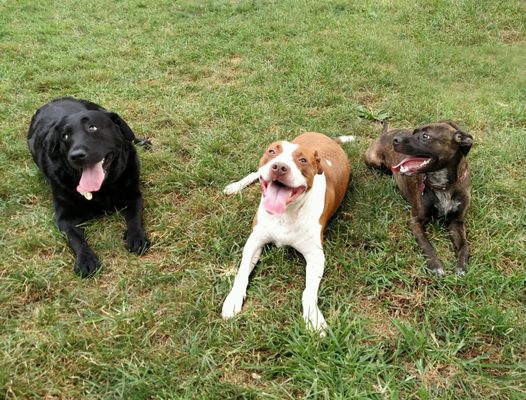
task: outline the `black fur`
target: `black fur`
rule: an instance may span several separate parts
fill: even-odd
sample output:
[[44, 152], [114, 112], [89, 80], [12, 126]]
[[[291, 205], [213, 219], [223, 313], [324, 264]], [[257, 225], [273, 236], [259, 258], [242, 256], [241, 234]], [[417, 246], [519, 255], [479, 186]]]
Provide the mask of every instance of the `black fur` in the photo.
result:
[[[148, 249], [149, 243], [142, 225], [142, 216], [143, 202], [139, 181], [139, 161], [133, 142], [137, 140], [133, 132], [128, 125], [118, 114], [107, 111], [99, 105], [88, 101], [71, 98], [60, 98], [49, 102], [37, 110], [31, 121], [28, 133], [28, 144], [33, 158], [51, 188], [56, 221], [60, 230], [66, 234], [70, 245], [76, 256], [74, 271], [83, 277], [91, 275], [100, 268], [100, 263], [96, 255], [86, 242], [83, 231], [79, 224], [103, 213], [122, 209], [127, 223], [127, 229], [125, 233], [126, 247], [130, 252], [142, 254]], [[76, 189], [79, 183], [83, 166], [99, 162], [104, 158], [105, 178], [99, 191], [92, 192], [93, 198], [87, 201]], [[72, 155], [77, 151], [82, 151], [82, 159], [75, 159]]]

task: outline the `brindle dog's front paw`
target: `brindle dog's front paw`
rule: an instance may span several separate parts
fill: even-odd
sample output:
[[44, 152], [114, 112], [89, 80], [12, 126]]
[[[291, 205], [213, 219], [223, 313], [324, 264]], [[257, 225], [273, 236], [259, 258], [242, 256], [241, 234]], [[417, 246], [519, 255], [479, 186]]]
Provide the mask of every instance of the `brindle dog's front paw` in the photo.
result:
[[428, 262], [428, 268], [432, 274], [439, 278], [443, 277], [445, 276], [445, 272], [443, 267], [441, 263], [437, 260], [432, 260]]
[[81, 277], [87, 277], [93, 275], [100, 267], [100, 262], [96, 254], [91, 251], [87, 251], [78, 254], [74, 267], [74, 272]]
[[150, 242], [143, 231], [137, 231], [133, 232], [131, 231], [127, 231], [124, 236], [126, 241], [126, 249], [130, 252], [135, 253], [141, 255], [147, 251], [150, 246]]

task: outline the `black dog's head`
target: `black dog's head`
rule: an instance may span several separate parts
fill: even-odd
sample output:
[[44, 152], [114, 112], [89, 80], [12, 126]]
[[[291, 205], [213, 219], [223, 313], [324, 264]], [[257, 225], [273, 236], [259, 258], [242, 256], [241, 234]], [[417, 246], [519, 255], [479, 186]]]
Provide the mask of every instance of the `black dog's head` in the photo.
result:
[[67, 115], [55, 126], [54, 151], [58, 152], [70, 168], [81, 173], [81, 177], [77, 190], [82, 193], [91, 193], [99, 190], [106, 176], [113, 161], [126, 146], [126, 141], [132, 142], [135, 138], [134, 134], [126, 123], [118, 114], [100, 110], [88, 110]]
[[449, 121], [428, 124], [415, 129], [412, 134], [408, 133], [404, 134], [397, 134], [393, 140], [394, 151], [412, 156], [403, 160], [397, 165], [393, 167], [394, 171], [407, 175], [411, 175], [436, 171], [444, 168], [452, 164], [458, 164], [462, 158], [467, 155], [473, 143], [473, 136], [464, 132], [453, 122]]

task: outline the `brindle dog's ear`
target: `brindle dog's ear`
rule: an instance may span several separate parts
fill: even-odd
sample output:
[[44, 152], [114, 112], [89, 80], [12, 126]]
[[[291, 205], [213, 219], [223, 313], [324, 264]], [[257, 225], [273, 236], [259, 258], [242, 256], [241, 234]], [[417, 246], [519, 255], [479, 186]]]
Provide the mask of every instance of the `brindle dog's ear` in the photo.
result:
[[108, 115], [117, 126], [120, 130], [125, 139], [131, 142], [131, 141], [135, 140], [135, 135], [134, 133], [128, 125], [118, 114], [113, 112], [109, 112]]
[[473, 137], [469, 134], [466, 133], [459, 130], [455, 133], [454, 139], [456, 142], [460, 144], [460, 150], [463, 154], [465, 156], [468, 154], [472, 146], [473, 142]]
[[317, 174], [321, 174], [323, 173], [323, 169], [321, 164], [321, 160], [319, 156], [317, 150], [316, 152], [315, 150], [314, 155], [316, 161], [317, 167]]
[[445, 121], [441, 121], [439, 122], [445, 123], [449, 125], [458, 131], [461, 131], [460, 127], [453, 121], [449, 120], [443, 120]]

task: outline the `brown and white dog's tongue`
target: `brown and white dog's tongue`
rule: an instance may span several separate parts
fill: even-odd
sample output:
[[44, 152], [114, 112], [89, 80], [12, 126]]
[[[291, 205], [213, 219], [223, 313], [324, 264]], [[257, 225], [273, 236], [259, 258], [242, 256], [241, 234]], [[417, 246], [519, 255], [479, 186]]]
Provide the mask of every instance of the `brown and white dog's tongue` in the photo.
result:
[[82, 173], [79, 184], [76, 190], [81, 193], [94, 192], [99, 190], [103, 182], [105, 175], [103, 168], [103, 160], [93, 165], [83, 168]]
[[263, 205], [266, 211], [271, 214], [279, 216], [283, 214], [287, 206], [287, 201], [292, 193], [293, 189], [276, 183], [277, 182], [270, 182], [264, 194]]

